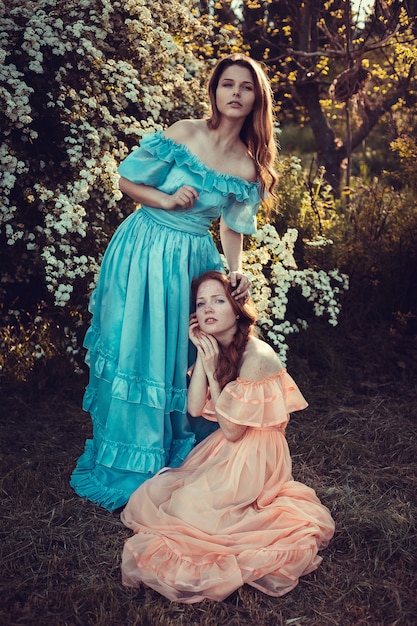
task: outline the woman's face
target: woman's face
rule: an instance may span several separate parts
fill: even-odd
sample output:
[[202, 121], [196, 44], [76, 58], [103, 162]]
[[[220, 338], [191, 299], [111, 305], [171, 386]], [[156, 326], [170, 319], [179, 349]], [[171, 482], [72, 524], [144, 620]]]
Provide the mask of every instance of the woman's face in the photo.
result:
[[216, 105], [221, 115], [235, 119], [245, 118], [250, 114], [253, 109], [255, 101], [255, 84], [251, 73], [249, 69], [235, 64], [227, 67], [221, 74], [216, 91]]
[[197, 292], [196, 305], [196, 314], [200, 329], [205, 332], [214, 336], [219, 339], [228, 339], [233, 337], [237, 329], [236, 313], [226, 294], [225, 289], [222, 283], [214, 279], [209, 279], [200, 285]]

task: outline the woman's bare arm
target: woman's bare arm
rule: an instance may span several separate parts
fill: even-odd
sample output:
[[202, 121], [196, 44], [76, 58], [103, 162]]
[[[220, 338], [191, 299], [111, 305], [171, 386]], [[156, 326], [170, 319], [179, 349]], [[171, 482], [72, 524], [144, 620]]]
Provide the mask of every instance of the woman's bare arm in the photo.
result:
[[180, 187], [174, 194], [170, 195], [148, 185], [135, 183], [121, 176], [119, 183], [119, 187], [122, 192], [126, 194], [136, 202], [154, 208], [169, 210], [176, 208], [189, 209], [194, 205], [194, 201], [198, 198], [198, 193], [193, 187], [185, 185]]

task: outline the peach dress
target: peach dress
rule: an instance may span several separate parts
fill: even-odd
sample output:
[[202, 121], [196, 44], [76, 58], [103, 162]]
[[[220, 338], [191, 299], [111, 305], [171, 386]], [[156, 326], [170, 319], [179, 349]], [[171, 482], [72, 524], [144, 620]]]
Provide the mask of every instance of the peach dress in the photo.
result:
[[[143, 583], [173, 601], [191, 603], [207, 599], [221, 601], [246, 582], [270, 596], [280, 596], [295, 588], [300, 577], [315, 570], [323, 559], [316, 553], [327, 545], [334, 533], [334, 522], [328, 509], [319, 502], [314, 489], [292, 479], [292, 463], [285, 435], [285, 428], [291, 412], [305, 408], [307, 404], [294, 381], [284, 369], [277, 374], [260, 381], [248, 382], [239, 378], [225, 386], [216, 404], [216, 411], [231, 422], [249, 426], [237, 442], [229, 442], [219, 428], [195, 448], [178, 469], [166, 468], [140, 486], [132, 495], [121, 515], [122, 522], [136, 533], [125, 542], [122, 560], [122, 581], [125, 586], [137, 587]], [[214, 407], [209, 399], [204, 410], [204, 418], [215, 420]]]

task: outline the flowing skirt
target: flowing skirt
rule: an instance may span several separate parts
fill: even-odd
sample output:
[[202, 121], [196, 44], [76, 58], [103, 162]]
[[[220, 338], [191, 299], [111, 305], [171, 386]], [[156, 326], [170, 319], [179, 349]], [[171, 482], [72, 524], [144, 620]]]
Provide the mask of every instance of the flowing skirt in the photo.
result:
[[144, 583], [173, 601], [191, 603], [207, 599], [221, 601], [246, 582], [272, 596], [281, 596], [295, 587], [300, 577], [316, 569], [322, 560], [317, 551], [326, 547], [334, 532], [334, 522], [328, 509], [320, 503], [314, 490], [292, 478], [291, 459], [284, 433], [276, 428], [264, 429], [248, 428], [241, 440], [232, 442], [226, 440], [221, 430], [217, 430], [194, 448], [180, 468], [160, 472], [133, 493], [121, 515], [122, 522], [136, 533], [125, 542], [122, 560], [122, 580], [124, 585], [136, 587]]
[[186, 411], [187, 369], [193, 356], [189, 351], [188, 324], [190, 309], [190, 285], [193, 278], [210, 269], [224, 270], [221, 259], [210, 234], [196, 235], [159, 224], [145, 210], [138, 210], [126, 219], [116, 231], [104, 256], [96, 289], [92, 295], [89, 309], [93, 316], [84, 344], [87, 349], [86, 361], [90, 369], [90, 380], [84, 395], [83, 408], [91, 414], [94, 438], [86, 440], [85, 448], [71, 477], [71, 485], [77, 493], [110, 510], [123, 506], [137, 487], [165, 466], [177, 467], [198, 441], [211, 431], [203, 431], [205, 420], [201, 419], [196, 428], [191, 428]]

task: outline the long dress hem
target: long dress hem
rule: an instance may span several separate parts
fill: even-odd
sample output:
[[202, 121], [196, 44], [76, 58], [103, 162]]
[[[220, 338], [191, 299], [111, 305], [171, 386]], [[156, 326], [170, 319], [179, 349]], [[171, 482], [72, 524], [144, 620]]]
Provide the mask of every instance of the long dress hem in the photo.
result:
[[186, 411], [187, 369], [195, 357], [194, 347], [189, 347], [188, 322], [190, 311], [190, 286], [193, 279], [208, 270], [224, 271], [223, 263], [209, 230], [213, 221], [221, 216], [231, 229], [247, 234], [256, 232], [256, 214], [261, 200], [259, 183], [254, 183], [210, 169], [183, 145], [177, 144], [160, 131], [143, 136], [140, 146], [119, 165], [119, 173], [130, 181], [151, 186], [171, 195], [183, 184], [198, 189], [199, 196], [190, 210], [176, 209], [171, 211], [142, 206], [123, 221], [114, 234], [104, 255], [96, 288], [90, 299], [91, 324], [85, 336], [86, 360], [90, 370], [90, 379], [84, 395], [83, 408], [91, 414], [93, 433], [72, 474], [70, 483], [77, 494], [111, 510], [123, 505], [138, 486], [165, 466], [177, 467], [191, 450], [207, 433], [201, 422], [191, 422]]
[[173, 601], [191, 603], [203, 600], [222, 600], [246, 583], [273, 597], [282, 596], [294, 588], [301, 577], [315, 570], [323, 559], [316, 553], [326, 547], [334, 532], [334, 523], [329, 510], [321, 503], [313, 489], [293, 479], [291, 458], [285, 436], [290, 411], [302, 410], [307, 404], [294, 381], [284, 369], [277, 374], [254, 383], [239, 379], [228, 384], [222, 391], [215, 406], [209, 397], [203, 412], [212, 420], [215, 413], [221, 413], [227, 420], [249, 425], [242, 437], [235, 442], [227, 441], [220, 428], [194, 448], [178, 469], [165, 468], [135, 491], [121, 514], [122, 522], [136, 533], [125, 542], [122, 559], [122, 581], [124, 585], [136, 587], [143, 583]]

